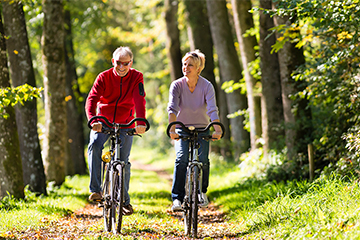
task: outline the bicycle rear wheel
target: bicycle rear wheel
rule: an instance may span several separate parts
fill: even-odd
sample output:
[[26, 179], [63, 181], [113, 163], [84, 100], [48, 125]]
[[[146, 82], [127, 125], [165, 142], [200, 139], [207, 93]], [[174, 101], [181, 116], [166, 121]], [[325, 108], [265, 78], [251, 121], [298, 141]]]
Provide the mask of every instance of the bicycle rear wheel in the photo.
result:
[[111, 216], [111, 202], [110, 187], [109, 172], [107, 168], [108, 166], [108, 164], [104, 164], [105, 176], [103, 182], [102, 189], [103, 199], [104, 197], [103, 206], [103, 214], [105, 231], [106, 231], [110, 232], [112, 227]]
[[193, 168], [192, 190], [191, 195], [191, 221], [192, 237], [197, 238], [198, 222], [198, 203], [199, 183], [199, 170], [198, 166], [195, 165]]

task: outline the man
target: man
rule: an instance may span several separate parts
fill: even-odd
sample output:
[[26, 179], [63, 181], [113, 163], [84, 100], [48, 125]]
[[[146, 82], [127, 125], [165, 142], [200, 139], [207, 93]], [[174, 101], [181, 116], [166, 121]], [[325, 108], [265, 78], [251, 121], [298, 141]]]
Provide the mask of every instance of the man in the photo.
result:
[[[145, 103], [146, 105], [144, 87], [143, 74], [135, 69], [131, 68], [133, 63], [133, 53], [129, 47], [119, 47], [113, 53], [112, 64], [114, 67], [103, 72], [98, 75], [87, 98], [85, 107], [88, 120], [92, 117], [98, 115], [106, 117], [110, 122], [121, 123], [127, 123], [133, 119], [136, 112], [136, 117], [145, 118]], [[101, 190], [101, 156], [104, 145], [109, 136], [101, 132], [102, 126], [102, 122], [93, 122], [88, 148], [88, 152], [90, 179], [90, 193], [89, 200], [94, 201], [102, 199]], [[130, 166], [129, 158], [133, 137], [125, 134], [132, 129], [122, 129], [120, 137], [122, 141], [122, 145], [120, 159], [126, 162], [125, 173], [125, 195], [123, 211], [125, 215], [132, 215], [133, 209], [130, 203], [130, 198], [128, 193], [130, 178]], [[137, 134], [144, 134], [146, 127], [138, 124], [135, 128]]]

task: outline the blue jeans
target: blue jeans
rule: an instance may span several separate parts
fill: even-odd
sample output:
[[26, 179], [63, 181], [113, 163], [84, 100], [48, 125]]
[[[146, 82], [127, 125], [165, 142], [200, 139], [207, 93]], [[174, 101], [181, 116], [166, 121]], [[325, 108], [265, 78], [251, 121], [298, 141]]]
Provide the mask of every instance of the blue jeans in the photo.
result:
[[[101, 192], [101, 167], [102, 161], [101, 157], [105, 142], [108, 140], [109, 136], [108, 134], [100, 133], [94, 131], [90, 131], [90, 139], [88, 147], [88, 154], [90, 178], [90, 183], [89, 187], [91, 192]], [[128, 193], [129, 188], [131, 163], [129, 162], [129, 158], [132, 145], [133, 137], [125, 134], [132, 129], [121, 129], [120, 135], [121, 143], [120, 160], [124, 161], [126, 165], [125, 166], [125, 198], [124, 200], [126, 205], [130, 204], [130, 197]]]
[[[182, 202], [185, 195], [185, 184], [187, 168], [189, 160], [189, 141], [179, 140], [175, 141], [176, 161], [175, 159], [174, 175], [172, 188], [172, 192], [171, 196], [173, 200], [177, 199]], [[209, 154], [209, 142], [200, 138], [200, 136], [209, 135], [209, 132], [199, 133], [199, 139], [200, 147], [198, 152], [199, 156], [199, 160], [203, 165], [203, 171], [202, 192], [206, 194], [209, 183], [209, 173], [210, 165], [208, 156]], [[188, 134], [182, 130], [176, 128], [176, 132], [180, 135], [187, 136]]]

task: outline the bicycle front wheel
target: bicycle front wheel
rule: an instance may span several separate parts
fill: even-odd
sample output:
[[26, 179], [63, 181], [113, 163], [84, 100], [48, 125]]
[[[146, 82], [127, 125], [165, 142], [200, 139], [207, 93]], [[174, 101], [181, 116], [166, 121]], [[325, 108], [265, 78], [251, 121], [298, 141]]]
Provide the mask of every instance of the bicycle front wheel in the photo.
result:
[[119, 234], [121, 231], [123, 217], [123, 213], [124, 197], [124, 187], [125, 175], [124, 177], [125, 171], [124, 166], [120, 165], [119, 166], [118, 176], [117, 179], [118, 179], [116, 187], [117, 191], [117, 210], [116, 210], [118, 215], [117, 218], [117, 222], [115, 226], [114, 224], [114, 228]]
[[103, 199], [104, 197], [103, 206], [103, 214], [105, 231], [106, 231], [110, 232], [112, 227], [111, 216], [111, 206], [112, 204], [111, 199], [110, 186], [111, 188], [109, 177], [109, 172], [107, 168], [109, 167], [108, 164], [104, 164], [105, 176], [103, 182], [102, 189]]
[[199, 168], [198, 166], [194, 166], [193, 171], [192, 187], [191, 200], [191, 222], [192, 236], [195, 238], [197, 238], [198, 222], [198, 204], [199, 184]]
[[192, 195], [191, 197], [192, 191], [192, 184], [193, 180], [192, 179], [193, 176], [192, 171], [194, 171], [190, 168], [188, 168], [186, 176], [185, 191], [185, 196], [183, 206], [184, 210], [183, 217], [184, 221], [185, 235], [189, 235], [190, 237], [191, 231], [191, 220], [192, 212], [191, 203]]

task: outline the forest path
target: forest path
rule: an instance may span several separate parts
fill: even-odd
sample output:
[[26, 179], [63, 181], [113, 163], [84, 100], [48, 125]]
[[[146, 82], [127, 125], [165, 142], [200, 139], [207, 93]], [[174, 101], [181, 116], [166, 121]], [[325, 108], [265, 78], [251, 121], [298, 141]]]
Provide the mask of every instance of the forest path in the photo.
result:
[[[89, 203], [83, 208], [79, 209], [65, 217], [57, 220], [53, 220], [43, 219], [43, 226], [39, 229], [32, 229], [30, 228], [25, 231], [16, 233], [16, 235], [22, 239], [192, 239], [184, 236], [184, 232], [179, 230], [175, 231], [173, 230], [169, 232], [166, 228], [171, 228], [174, 226], [167, 226], [153, 221], [147, 225], [145, 229], [141, 229], [128, 231], [117, 236], [112, 233], [104, 232], [103, 227], [102, 208], [99, 208], [97, 204], [93, 203]], [[235, 226], [225, 221], [225, 215], [215, 204], [210, 204], [208, 208], [199, 210], [199, 236], [202, 240], [204, 238], [213, 239], [237, 239], [232, 231]], [[162, 178], [168, 180], [170, 185], [172, 180], [172, 175], [168, 174], [165, 170], [153, 166], [140, 163], [132, 160], [132, 169], [136, 169], [156, 172]], [[182, 214], [173, 212], [168, 208], [165, 213], [171, 215], [175, 222], [182, 224]], [[126, 223], [126, 215], [125, 220]]]

